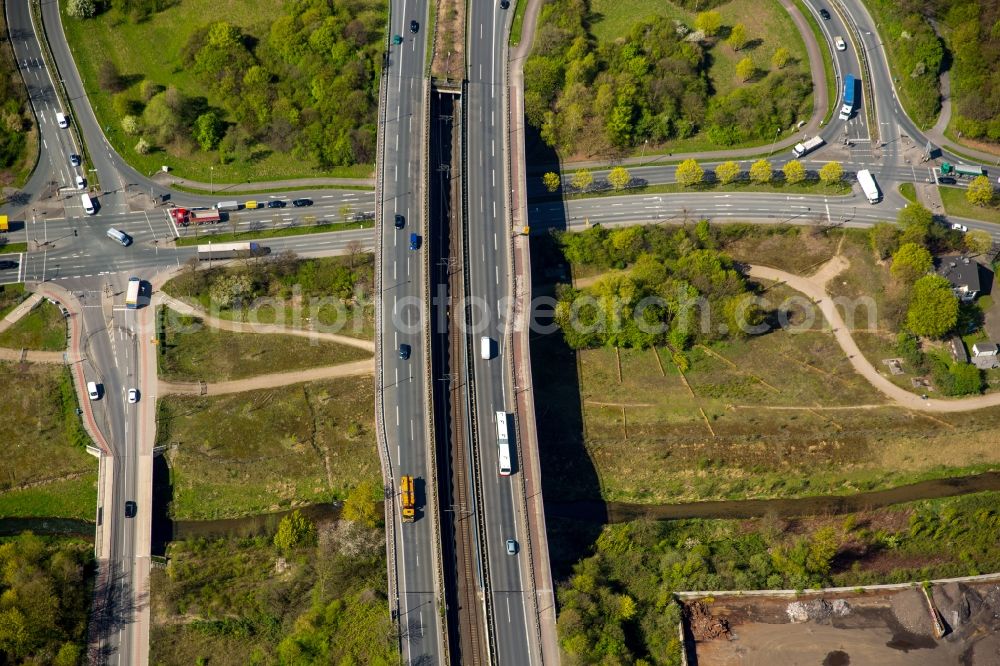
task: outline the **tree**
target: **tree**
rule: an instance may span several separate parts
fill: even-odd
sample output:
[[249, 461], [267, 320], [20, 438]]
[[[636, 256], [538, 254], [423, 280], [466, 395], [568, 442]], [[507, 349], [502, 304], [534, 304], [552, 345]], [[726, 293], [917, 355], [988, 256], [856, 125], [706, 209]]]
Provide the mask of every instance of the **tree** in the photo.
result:
[[974, 254], [985, 254], [992, 248], [992, 238], [988, 232], [980, 230], [971, 230], [965, 234], [964, 240], [967, 249]]
[[209, 291], [213, 306], [223, 309], [231, 307], [252, 292], [252, 281], [248, 273], [240, 273], [228, 273], [214, 282]]
[[370, 480], [361, 482], [350, 490], [344, 502], [342, 515], [345, 519], [363, 524], [369, 527], [376, 527], [383, 522], [384, 516], [382, 505], [384, 498], [381, 486]]
[[748, 39], [745, 26], [741, 23], [737, 23], [732, 28], [727, 41], [734, 51], [739, 51], [746, 46]]
[[761, 158], [754, 162], [749, 169], [749, 176], [752, 183], [759, 184], [765, 184], [770, 182], [772, 178], [772, 168], [768, 160]]
[[953, 380], [949, 394], [954, 396], [963, 395], [977, 394], [981, 392], [983, 388], [983, 379], [981, 370], [973, 365], [965, 363], [954, 363], [949, 367], [949, 372], [952, 376]]
[[695, 27], [709, 37], [716, 35], [721, 28], [722, 24], [722, 18], [720, 12], [713, 10], [698, 13], [695, 19]]
[[215, 149], [221, 140], [224, 133], [224, 126], [221, 120], [215, 112], [208, 112], [199, 116], [195, 123], [194, 132], [194, 136], [203, 150], [207, 151]]
[[693, 159], [686, 159], [677, 167], [675, 177], [677, 182], [686, 187], [690, 187], [701, 183], [704, 175], [704, 169]]
[[950, 331], [955, 326], [958, 317], [959, 305], [948, 280], [942, 276], [931, 274], [920, 278], [915, 282], [911, 291], [907, 319], [907, 326], [914, 334], [927, 337], [940, 338]]
[[629, 172], [625, 167], [618, 166], [611, 169], [608, 175], [608, 181], [616, 191], [620, 191], [626, 188], [631, 181], [631, 176]]
[[125, 88], [123, 80], [117, 67], [112, 60], [106, 58], [101, 61], [98, 72], [99, 78], [98, 82], [101, 89], [114, 93], [121, 92]]
[[822, 182], [827, 185], [832, 185], [839, 184], [843, 177], [843, 167], [838, 161], [832, 161], [825, 164], [819, 171], [819, 175]]
[[134, 148], [137, 153], [143, 155], [148, 154], [151, 148], [149, 142], [144, 138], [140, 138]]
[[799, 160], [790, 160], [782, 169], [786, 182], [790, 184], [796, 184], [805, 180], [806, 176], [806, 172], [805, 168]]
[[894, 255], [891, 270], [893, 277], [906, 283], [911, 283], [930, 272], [933, 267], [933, 262], [930, 252], [923, 246], [912, 242], [901, 245]]
[[314, 545], [316, 541], [316, 527], [312, 521], [302, 516], [299, 510], [295, 510], [280, 521], [277, 532], [272, 540], [274, 544], [282, 553], [287, 553], [298, 547]]
[[871, 245], [879, 260], [884, 260], [893, 255], [899, 246], [899, 229], [893, 224], [886, 222], [877, 222], [869, 231], [869, 240]]
[[349, 257], [349, 265], [351, 270], [353, 271], [356, 257], [363, 251], [363, 247], [360, 241], [356, 240], [352, 240], [347, 243], [345, 249]]
[[776, 69], [784, 69], [790, 58], [790, 51], [785, 47], [779, 47], [774, 52], [771, 59], [772, 66]]
[[80, 19], [90, 18], [96, 15], [96, 4], [94, 0], [67, 0], [66, 10], [69, 15], [75, 18]]
[[750, 57], [745, 57], [739, 61], [736, 66], [736, 73], [738, 78], [741, 82], [745, 82], [753, 78], [756, 70], [754, 63]]
[[128, 135], [133, 136], [139, 133], [140, 126], [139, 125], [139, 119], [135, 116], [131, 115], [127, 115], [122, 118], [121, 122], [122, 130]]
[[716, 179], [722, 184], [728, 184], [737, 178], [740, 173], [740, 168], [738, 163], [734, 161], [727, 161], [718, 165], [714, 171]]
[[897, 221], [902, 230], [900, 243], [915, 243], [926, 246], [933, 222], [932, 212], [920, 204], [909, 203], [897, 214]]
[[987, 176], [983, 175], [976, 178], [970, 183], [966, 191], [966, 197], [969, 203], [981, 206], [986, 206], [992, 203], [995, 195], [992, 184]]
[[580, 169], [573, 174], [571, 183], [573, 187], [580, 191], [584, 192], [588, 190], [593, 181], [593, 176], [589, 169]]
[[547, 190], [551, 193], [557, 192], [561, 184], [561, 178], [556, 172], [548, 172], [543, 175], [542, 180]]

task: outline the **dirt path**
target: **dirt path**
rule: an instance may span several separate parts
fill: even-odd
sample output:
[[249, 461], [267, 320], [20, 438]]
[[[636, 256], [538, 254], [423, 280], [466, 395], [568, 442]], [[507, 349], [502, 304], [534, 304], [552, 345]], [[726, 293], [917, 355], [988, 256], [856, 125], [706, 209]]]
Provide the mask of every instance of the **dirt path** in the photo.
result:
[[[756, 265], [749, 265], [749, 276], [783, 283], [805, 295], [816, 303], [831, 326], [834, 337], [848, 358], [853, 368], [875, 388], [896, 404], [915, 411], [940, 412], [961, 412], [1000, 405], [1000, 393], [950, 400], [930, 399], [926, 400], [894, 384], [881, 374], [862, 354], [829, 294], [825, 290], [826, 281], [835, 274], [832, 267], [822, 266], [813, 278], [806, 278], [773, 268]], [[834, 257], [827, 265], [842, 261], [845, 268], [848, 264], [842, 257]], [[823, 277], [823, 283], [815, 280], [816, 276]]]
[[276, 334], [291, 335], [329, 341], [365, 350], [374, 353], [374, 342], [344, 335], [288, 327], [277, 325], [244, 323], [223, 319], [210, 315], [201, 308], [159, 292], [157, 296], [157, 302], [183, 314], [200, 318], [205, 324], [218, 329], [244, 333]]
[[8, 348], [0, 348], [0, 360], [15, 362], [27, 362], [51, 364], [62, 364], [66, 362], [65, 352], [61, 351], [47, 351], [25, 350], [23, 360], [21, 350]]
[[[317, 368], [262, 375], [236, 380], [206, 384], [206, 395], [219, 395], [271, 388], [306, 382], [336, 378], [372, 374], [374, 370], [374, 359], [367, 359], [361, 361]], [[202, 394], [201, 385], [196, 382], [170, 382], [159, 379], [158, 384], [159, 395], [170, 394]]]

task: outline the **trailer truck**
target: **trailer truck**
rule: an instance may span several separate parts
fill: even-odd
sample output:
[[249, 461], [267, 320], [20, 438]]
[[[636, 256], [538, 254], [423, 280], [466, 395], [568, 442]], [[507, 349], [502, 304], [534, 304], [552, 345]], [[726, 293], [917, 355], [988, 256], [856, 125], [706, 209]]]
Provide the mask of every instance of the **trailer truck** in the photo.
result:
[[820, 136], [816, 136], [804, 142], [796, 144], [793, 148], [793, 154], [797, 159], [817, 149], [826, 143]]
[[255, 242], [243, 242], [239, 243], [210, 243], [198, 246], [197, 253], [199, 260], [218, 260], [238, 258], [263, 256], [270, 252], [270, 248], [262, 246]]
[[185, 227], [192, 223], [196, 225], [211, 224], [221, 221], [221, 214], [218, 210], [208, 209], [188, 209], [180, 207], [170, 209], [170, 213], [176, 224]]
[[859, 170], [857, 174], [857, 179], [864, 193], [870, 204], [877, 204], [881, 199], [881, 194], [875, 180], [870, 171], [866, 170]]
[[854, 110], [855, 100], [855, 90], [857, 86], [855, 77], [851, 74], [847, 74], [844, 80], [844, 89], [842, 106], [840, 112], [839, 117], [842, 121], [849, 119]]
[[981, 166], [976, 165], [954, 164], [943, 162], [940, 168], [940, 175], [973, 178], [985, 175], [985, 169]]

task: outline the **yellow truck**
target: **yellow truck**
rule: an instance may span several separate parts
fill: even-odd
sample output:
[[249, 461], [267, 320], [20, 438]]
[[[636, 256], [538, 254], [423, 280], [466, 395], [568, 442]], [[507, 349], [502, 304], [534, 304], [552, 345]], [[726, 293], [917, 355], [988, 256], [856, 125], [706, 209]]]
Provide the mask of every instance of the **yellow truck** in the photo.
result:
[[401, 514], [402, 522], [414, 522], [415, 516], [415, 503], [414, 480], [412, 476], [404, 475], [401, 479], [400, 487], [401, 491]]
[[0, 215], [0, 232], [7, 232], [9, 229], [9, 221], [7, 215]]
[[244, 205], [245, 209], [255, 209], [259, 207], [259, 206], [258, 202], [254, 200], [249, 200], [251, 201], [246, 201]]

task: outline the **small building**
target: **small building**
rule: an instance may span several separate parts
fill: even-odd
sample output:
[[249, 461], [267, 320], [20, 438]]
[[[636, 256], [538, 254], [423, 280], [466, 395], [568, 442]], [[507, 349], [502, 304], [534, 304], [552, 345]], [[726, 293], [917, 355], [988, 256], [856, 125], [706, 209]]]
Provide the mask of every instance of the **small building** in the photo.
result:
[[986, 343], [982, 342], [976, 342], [972, 348], [972, 362], [977, 368], [984, 369], [990, 369], [1000, 367], [1000, 344], [993, 342]]
[[982, 288], [981, 271], [989, 271], [977, 262], [965, 256], [957, 255], [949, 255], [941, 258], [937, 273], [948, 279], [956, 296], [964, 302], [970, 302], [980, 295]]
[[957, 363], [969, 363], [969, 357], [962, 339], [958, 336], [954, 336], [949, 340], [949, 344], [953, 357]]

